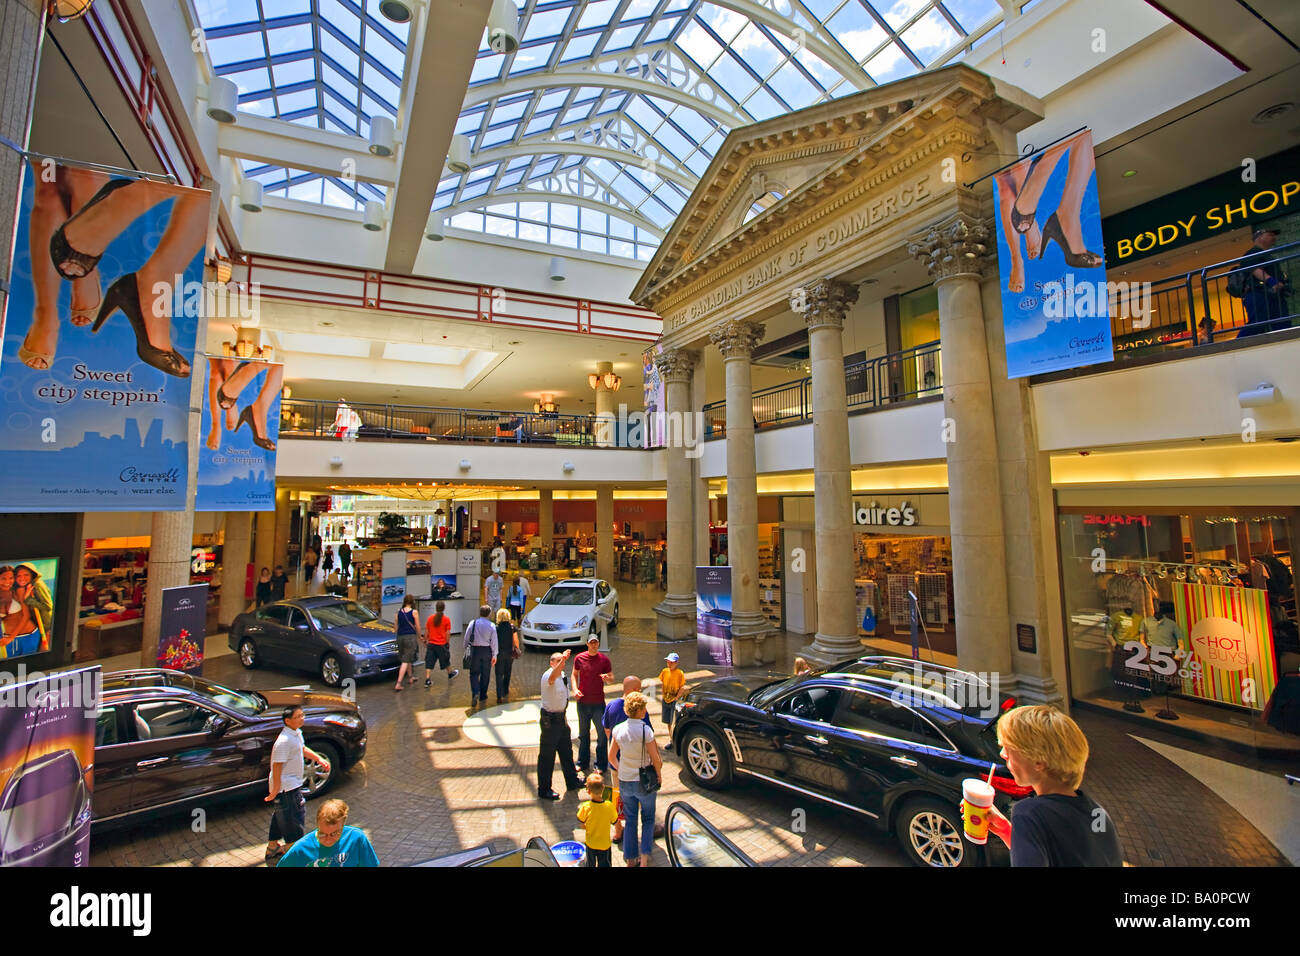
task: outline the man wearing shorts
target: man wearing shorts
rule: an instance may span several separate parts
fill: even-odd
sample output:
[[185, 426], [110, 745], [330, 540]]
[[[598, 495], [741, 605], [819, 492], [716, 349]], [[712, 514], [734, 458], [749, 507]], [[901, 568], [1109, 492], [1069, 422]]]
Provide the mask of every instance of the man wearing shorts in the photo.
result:
[[454, 679], [460, 671], [450, 667], [449, 639], [451, 624], [449, 619], [445, 614], [445, 604], [440, 600], [435, 606], [435, 612], [428, 617], [425, 624], [427, 641], [425, 658], [426, 672], [425, 688], [431, 687], [434, 668], [439, 665], [447, 672], [448, 680]]

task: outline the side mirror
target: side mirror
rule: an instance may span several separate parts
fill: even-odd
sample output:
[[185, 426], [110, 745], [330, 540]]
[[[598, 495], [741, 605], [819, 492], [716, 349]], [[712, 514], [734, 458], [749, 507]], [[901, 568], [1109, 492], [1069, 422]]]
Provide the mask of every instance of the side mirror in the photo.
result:
[[233, 723], [227, 718], [223, 716], [215, 716], [209, 720], [207, 729], [210, 736], [215, 737], [219, 737], [229, 730]]
[[310, 625], [306, 623], [300, 623], [294, 626], [295, 631], [306, 632], [310, 630]]

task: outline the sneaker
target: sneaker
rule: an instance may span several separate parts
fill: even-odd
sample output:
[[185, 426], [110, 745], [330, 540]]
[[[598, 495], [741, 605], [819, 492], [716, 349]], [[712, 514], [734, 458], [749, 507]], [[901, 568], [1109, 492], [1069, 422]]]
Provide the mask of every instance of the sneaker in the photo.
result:
[[424, 685], [426, 689], [431, 688], [432, 684], [431, 678], [426, 678]]
[[448, 680], [452, 680], [460, 673], [459, 669], [453, 669], [448, 672]]

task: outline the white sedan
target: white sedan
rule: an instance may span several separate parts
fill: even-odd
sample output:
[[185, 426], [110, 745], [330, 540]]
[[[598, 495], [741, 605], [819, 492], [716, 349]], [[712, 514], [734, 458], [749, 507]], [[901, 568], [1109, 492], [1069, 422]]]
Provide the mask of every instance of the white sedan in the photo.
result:
[[606, 581], [599, 579], [571, 579], [558, 582], [551, 587], [535, 607], [524, 616], [520, 629], [521, 642], [527, 646], [552, 647], [585, 643], [589, 635], [600, 633], [598, 618], [603, 618], [612, 627], [617, 625], [619, 616], [618, 593]]

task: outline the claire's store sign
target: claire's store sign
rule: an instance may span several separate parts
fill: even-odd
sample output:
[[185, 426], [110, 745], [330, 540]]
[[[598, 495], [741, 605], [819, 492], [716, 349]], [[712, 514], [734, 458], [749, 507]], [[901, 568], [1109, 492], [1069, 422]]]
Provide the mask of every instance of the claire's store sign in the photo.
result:
[[854, 502], [853, 519], [854, 525], [875, 526], [912, 527], [918, 523], [918, 513], [909, 501], [903, 501], [899, 507], [882, 507], [873, 500], [867, 507]]
[[1139, 260], [1148, 256], [1300, 211], [1300, 146], [1259, 160], [1248, 158], [1238, 167], [1179, 191], [1106, 218], [1102, 224], [1105, 241], [1105, 260], [1108, 266]]

